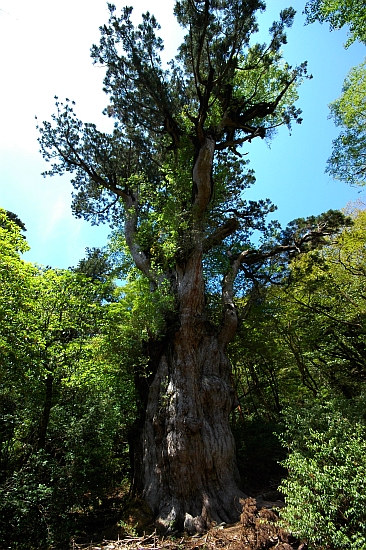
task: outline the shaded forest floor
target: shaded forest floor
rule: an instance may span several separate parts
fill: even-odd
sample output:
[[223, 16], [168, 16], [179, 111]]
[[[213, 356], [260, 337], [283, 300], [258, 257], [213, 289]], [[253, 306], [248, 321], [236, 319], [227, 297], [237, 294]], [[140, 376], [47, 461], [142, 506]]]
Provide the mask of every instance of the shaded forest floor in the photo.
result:
[[281, 480], [287, 473], [278, 463], [284, 456], [278, 441], [273, 435], [273, 427], [266, 423], [258, 426], [258, 421], [251, 431], [246, 428], [246, 438], [250, 443], [238, 457], [238, 464], [243, 484], [242, 489], [250, 497], [242, 502], [243, 508], [241, 519], [237, 524], [216, 526], [202, 536], [177, 535], [173, 537], [162, 538], [155, 533], [150, 511], [143, 501], [126, 499], [126, 492], [122, 491], [111, 494], [107, 497], [100, 507], [85, 515], [81, 519], [79, 534], [69, 547], [73, 550], [185, 550], [217, 550], [221, 549], [240, 550], [305, 550], [306, 546], [281, 529], [278, 523], [278, 509], [284, 506], [283, 496], [277, 490]]
[[[306, 547], [279, 526], [276, 509], [281, 508], [284, 504], [281, 500], [271, 501], [266, 498], [275, 498], [278, 494], [273, 492], [268, 494], [261, 494], [255, 499], [250, 497], [241, 502], [243, 509], [239, 523], [232, 525], [222, 525], [214, 527], [204, 535], [191, 536], [178, 534], [166, 538], [158, 536], [153, 528], [149, 514], [142, 502], [136, 502], [123, 510], [117, 504], [118, 499], [116, 495], [110, 499], [116, 504], [107, 512], [106, 508], [100, 510], [99, 514], [92, 514], [89, 518], [89, 525], [85, 524], [87, 533], [72, 541], [70, 548], [74, 550], [210, 550], [228, 549], [233, 550], [304, 550]], [[125, 521], [118, 521], [117, 516], [121, 517], [121, 513]], [[144, 528], [142, 536], [136, 533]], [[114, 520], [113, 524], [107, 523]]]

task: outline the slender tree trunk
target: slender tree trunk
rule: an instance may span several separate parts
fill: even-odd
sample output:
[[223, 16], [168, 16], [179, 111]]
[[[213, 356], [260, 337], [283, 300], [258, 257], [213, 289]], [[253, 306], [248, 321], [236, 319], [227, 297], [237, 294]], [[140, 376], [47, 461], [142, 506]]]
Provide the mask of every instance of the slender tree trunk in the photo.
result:
[[45, 448], [46, 437], [49, 421], [52, 404], [53, 390], [53, 383], [54, 377], [50, 372], [45, 380], [45, 399], [43, 409], [42, 416], [40, 424], [38, 440], [37, 445], [38, 450]]
[[150, 388], [142, 437], [143, 445], [143, 460], [144, 496], [157, 518], [157, 525], [164, 531], [184, 528], [190, 533], [201, 532], [214, 523], [237, 521], [240, 512], [239, 499], [242, 494], [238, 488], [238, 474], [236, 466], [235, 445], [229, 423], [229, 415], [235, 404], [235, 393], [230, 382], [230, 364], [225, 351], [225, 343], [221, 341], [216, 330], [206, 322], [204, 312], [204, 289], [202, 273], [202, 255], [197, 251], [192, 254], [186, 266], [178, 272], [178, 289], [180, 308], [180, 327], [162, 352], [156, 374]]

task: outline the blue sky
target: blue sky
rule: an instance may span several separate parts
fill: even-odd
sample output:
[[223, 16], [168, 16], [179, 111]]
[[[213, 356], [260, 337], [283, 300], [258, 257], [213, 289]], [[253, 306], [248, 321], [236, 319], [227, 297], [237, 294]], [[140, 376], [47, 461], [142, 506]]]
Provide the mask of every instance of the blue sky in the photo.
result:
[[[66, 176], [43, 179], [41, 172], [48, 168], [38, 151], [35, 115], [41, 120], [49, 119], [54, 109], [54, 95], [76, 101], [76, 114], [85, 121], [94, 122], [105, 131], [110, 123], [101, 113], [108, 100], [102, 91], [103, 69], [92, 65], [89, 53], [91, 45], [99, 41], [99, 26], [107, 21], [108, 14], [105, 0], [64, 0], [60, 2], [49, 0], [0, 0], [1, 87], [0, 92], [0, 206], [14, 212], [25, 222], [31, 251], [24, 256], [26, 260], [62, 268], [74, 265], [84, 256], [85, 247], [104, 246], [110, 231], [107, 226], [93, 227], [83, 220], [75, 220], [71, 214], [71, 184]], [[246, 148], [258, 181], [246, 196], [251, 199], [270, 197], [278, 207], [275, 217], [284, 224], [297, 217], [319, 213], [330, 208], [339, 208], [360, 197], [359, 191], [333, 180], [323, 172], [331, 150], [331, 142], [339, 132], [328, 118], [328, 104], [340, 95], [343, 79], [350, 68], [363, 60], [366, 48], [358, 43], [345, 50], [346, 31], [329, 32], [327, 25], [304, 26], [304, 2], [295, 0], [291, 4], [297, 11], [294, 27], [288, 31], [288, 44], [284, 49], [284, 58], [294, 65], [307, 60], [314, 78], [304, 83], [300, 89], [299, 105], [303, 111], [304, 124], [293, 127], [292, 135], [283, 127], [269, 147], [264, 141], [255, 141]], [[172, 15], [174, 1], [157, 2], [142, 0], [134, 0], [127, 3], [134, 6], [135, 22], [146, 9], [155, 14], [162, 27], [161, 33], [166, 45], [166, 61], [174, 56], [181, 39], [181, 32]], [[257, 40], [266, 41], [268, 28], [281, 10], [290, 4], [281, 0], [270, 0], [267, 12], [259, 17], [261, 30]], [[117, 8], [124, 6], [126, 1], [116, 1]]]

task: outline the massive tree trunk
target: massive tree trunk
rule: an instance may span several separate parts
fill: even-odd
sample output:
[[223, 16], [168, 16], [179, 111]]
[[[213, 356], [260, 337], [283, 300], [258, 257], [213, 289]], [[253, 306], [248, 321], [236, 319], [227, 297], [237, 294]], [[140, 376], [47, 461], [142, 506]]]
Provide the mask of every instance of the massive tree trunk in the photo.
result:
[[157, 518], [157, 524], [164, 531], [185, 528], [189, 533], [200, 532], [216, 523], [236, 521], [239, 515], [239, 497], [243, 495], [238, 488], [238, 474], [236, 466], [235, 445], [229, 423], [229, 415], [235, 405], [235, 393], [230, 382], [230, 364], [225, 351], [226, 339], [206, 321], [204, 309], [204, 289], [202, 273], [202, 254], [197, 249], [177, 274], [180, 326], [162, 352], [156, 373], [150, 388], [142, 437], [143, 445], [143, 460], [144, 496]]

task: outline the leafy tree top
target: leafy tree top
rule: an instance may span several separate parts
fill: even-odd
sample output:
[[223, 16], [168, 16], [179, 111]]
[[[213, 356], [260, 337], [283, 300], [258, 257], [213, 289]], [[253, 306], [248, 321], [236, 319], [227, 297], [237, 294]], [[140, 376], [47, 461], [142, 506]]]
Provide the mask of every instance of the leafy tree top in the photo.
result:
[[13, 255], [19, 252], [26, 252], [29, 248], [22, 235], [21, 230], [25, 231], [26, 230], [24, 225], [17, 215], [4, 209], [0, 208], [0, 239], [2, 242], [2, 250], [3, 258], [8, 255]]
[[306, 3], [305, 12], [307, 16], [307, 22], [311, 23], [317, 20], [321, 22], [329, 22], [331, 30], [336, 30], [341, 28], [346, 25], [349, 29], [349, 38], [344, 46], [348, 47], [357, 40], [366, 43], [366, 12], [363, 0], [311, 0]]
[[[291, 26], [295, 13], [292, 8], [281, 11], [279, 20], [271, 25], [269, 44], [251, 44], [252, 35], [257, 31], [256, 13], [265, 8], [261, 1], [224, 0], [184, 1], [175, 3], [175, 15], [186, 33], [176, 57], [164, 69], [160, 56], [164, 44], [157, 34], [159, 26], [154, 17], [146, 12], [137, 28], [131, 22], [131, 8], [124, 8], [118, 17], [114, 4], [109, 4], [110, 18], [108, 24], [101, 27], [101, 41], [91, 49], [93, 61], [106, 67], [104, 88], [109, 97], [109, 104], [104, 112], [115, 120], [113, 133], [100, 133], [93, 124], [80, 122], [75, 113], [73, 102], [56, 100], [57, 113], [39, 127], [42, 155], [52, 166], [45, 176], [73, 172], [73, 210], [75, 215], [95, 223], [110, 221], [117, 227], [116, 246], [127, 250], [134, 264], [149, 280], [153, 290], [165, 284], [176, 294], [192, 288], [179, 282], [194, 255], [197, 259], [198, 281], [204, 267], [211, 278], [217, 276], [222, 287], [223, 302], [231, 309], [234, 282], [239, 272], [254, 277], [262, 265], [275, 257], [302, 252], [344, 220], [333, 213], [321, 219], [297, 220], [283, 236], [275, 224], [266, 228], [265, 216], [275, 208], [270, 200], [244, 201], [243, 191], [256, 181], [241, 148], [256, 138], [270, 138], [279, 126], [301, 121], [300, 111], [295, 105], [298, 86], [307, 75], [306, 62], [292, 68], [282, 59], [282, 47], [286, 42], [286, 28]], [[249, 239], [255, 229], [265, 232], [266, 237], [259, 249], [253, 249]]]
[[[97, 223], [110, 219], [119, 225], [124, 216], [126, 240], [136, 264], [149, 278], [153, 278], [152, 265], [164, 271], [176, 260], [177, 253], [184, 255], [194, 246], [198, 231], [206, 240], [203, 246], [206, 252], [242, 227], [245, 232], [263, 226], [263, 216], [274, 208], [268, 200], [249, 204], [241, 198], [243, 189], [254, 182], [254, 177], [237, 148], [257, 137], [269, 137], [278, 126], [300, 120], [300, 112], [294, 105], [297, 95], [296, 88], [306, 72], [306, 64], [293, 68], [282, 60], [281, 46], [286, 43], [285, 29], [293, 24], [294, 10], [288, 9], [280, 13], [280, 20], [271, 26], [269, 44], [249, 45], [251, 36], [257, 30], [256, 11], [265, 9], [262, 2], [252, 1], [196, 2], [190, 0], [176, 3], [175, 15], [187, 33], [176, 57], [165, 70], [159, 57], [164, 44], [156, 34], [159, 27], [154, 17], [147, 13], [138, 27], [134, 27], [130, 18], [132, 8], [123, 8], [121, 16], [117, 16], [115, 6], [109, 5], [110, 21], [101, 28], [101, 44], [92, 48], [92, 58], [106, 67], [105, 90], [111, 98], [106, 113], [115, 119], [115, 128], [112, 134], [100, 133], [93, 124], [83, 124], [75, 115], [72, 102], [56, 102], [57, 110], [52, 122], [45, 122], [40, 128], [40, 142], [44, 158], [54, 164], [46, 174], [54, 175], [69, 171], [74, 173], [73, 213]], [[199, 168], [196, 163], [200, 150], [205, 147], [213, 153], [213, 161]], [[206, 168], [205, 186], [197, 183]]]
[[341, 133], [333, 142], [333, 149], [332, 154], [328, 161], [326, 171], [331, 174], [334, 178], [340, 179], [351, 185], [363, 186], [366, 182], [366, 61], [351, 69], [344, 82], [341, 96], [336, 100], [330, 104], [331, 115], [336, 125], [341, 128]]

